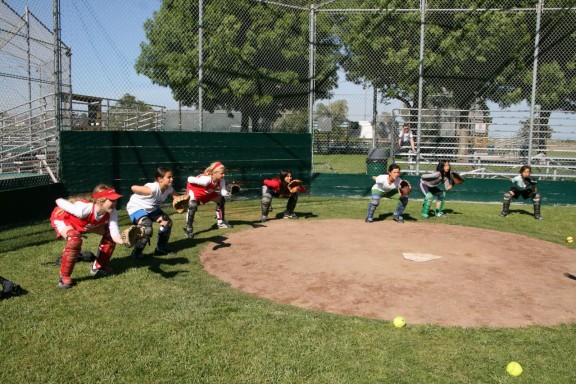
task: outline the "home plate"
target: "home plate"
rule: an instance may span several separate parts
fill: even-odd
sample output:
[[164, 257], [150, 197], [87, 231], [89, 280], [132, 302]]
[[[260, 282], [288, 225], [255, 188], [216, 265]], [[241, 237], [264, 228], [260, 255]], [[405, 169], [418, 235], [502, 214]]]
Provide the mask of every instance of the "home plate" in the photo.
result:
[[417, 262], [422, 262], [442, 258], [441, 256], [431, 255], [433, 254], [413, 253], [403, 253], [403, 255], [404, 259]]

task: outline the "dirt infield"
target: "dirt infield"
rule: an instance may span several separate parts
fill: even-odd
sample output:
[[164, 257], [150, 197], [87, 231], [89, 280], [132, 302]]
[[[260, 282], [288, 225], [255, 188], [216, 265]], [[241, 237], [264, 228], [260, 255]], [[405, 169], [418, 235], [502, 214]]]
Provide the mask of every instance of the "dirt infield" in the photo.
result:
[[[576, 251], [563, 246], [519, 235], [467, 227], [425, 223], [411, 223], [399, 224], [390, 220], [366, 224], [362, 220], [275, 220], [253, 229], [229, 234], [222, 243], [205, 247], [199, 255], [206, 270], [239, 290], [272, 300], [314, 310], [388, 320], [400, 315], [413, 324], [433, 323], [448, 326], [475, 327], [518, 327], [534, 325], [551, 325], [576, 322], [576, 282], [562, 275], [566, 272], [576, 273]], [[429, 261], [415, 261], [404, 259], [411, 255], [440, 257]]]

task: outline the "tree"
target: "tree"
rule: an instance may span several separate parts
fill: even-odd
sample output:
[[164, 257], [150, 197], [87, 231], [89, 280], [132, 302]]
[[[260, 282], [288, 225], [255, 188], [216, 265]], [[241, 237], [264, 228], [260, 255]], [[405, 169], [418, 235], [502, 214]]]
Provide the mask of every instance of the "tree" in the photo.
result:
[[148, 130], [155, 128], [157, 116], [152, 107], [144, 102], [139, 100], [134, 96], [126, 93], [118, 101], [116, 105], [110, 106], [108, 113], [107, 121], [109, 125], [109, 129], [130, 130]]
[[[144, 26], [148, 41], [141, 44], [141, 53], [136, 64], [136, 71], [147, 76], [156, 83], [170, 88], [175, 99], [187, 106], [199, 106], [198, 87], [203, 89], [202, 107], [212, 112], [216, 109], [237, 110], [242, 113], [241, 130], [247, 132], [251, 118], [253, 131], [266, 131], [282, 111], [303, 109], [308, 105], [309, 73], [308, 49], [309, 31], [307, 7], [309, 2], [303, 0], [295, 1], [295, 6], [302, 6], [302, 11], [246, 0], [229, 1], [221, 0], [205, 1], [203, 13], [203, 83], [199, 84], [198, 10], [198, 0], [164, 0], [160, 9]], [[317, 98], [328, 98], [337, 81], [336, 65], [340, 54], [338, 44], [333, 37], [329, 26], [317, 29], [318, 53], [316, 57], [316, 86], [315, 91]]]
[[318, 118], [323, 117], [327, 117], [332, 119], [332, 127], [338, 127], [348, 120], [348, 104], [346, 100], [337, 100], [327, 105], [321, 104], [323, 103], [318, 104], [316, 114]]
[[[441, 0], [434, 3], [434, 12], [426, 12], [425, 37], [425, 48], [423, 58], [423, 71], [424, 85], [422, 98], [425, 108], [430, 105], [438, 104], [438, 97], [449, 98], [448, 107], [460, 110], [458, 130], [462, 148], [468, 147], [465, 142], [471, 136], [466, 123], [469, 109], [479, 100], [488, 100], [508, 105], [520, 102], [525, 97], [514, 82], [515, 77], [529, 75], [531, 62], [526, 60], [526, 52], [532, 51], [535, 22], [525, 12], [505, 9], [513, 7], [508, 2], [476, 1], [458, 1]], [[345, 33], [341, 34], [346, 53], [342, 59], [341, 64], [348, 74], [349, 79], [359, 84], [369, 84], [381, 90], [385, 98], [401, 100], [407, 107], [414, 108], [418, 100], [420, 53], [420, 12], [396, 12], [395, 7], [419, 9], [419, 1], [410, 0], [403, 3], [387, 2], [381, 13], [349, 15], [343, 20], [342, 28]], [[362, 1], [363, 7], [375, 7], [383, 2], [377, 0]], [[534, 7], [537, 2], [532, 0], [514, 3], [516, 7], [527, 6]], [[443, 10], [461, 8], [467, 11], [458, 12]], [[499, 10], [490, 10], [496, 6]]]

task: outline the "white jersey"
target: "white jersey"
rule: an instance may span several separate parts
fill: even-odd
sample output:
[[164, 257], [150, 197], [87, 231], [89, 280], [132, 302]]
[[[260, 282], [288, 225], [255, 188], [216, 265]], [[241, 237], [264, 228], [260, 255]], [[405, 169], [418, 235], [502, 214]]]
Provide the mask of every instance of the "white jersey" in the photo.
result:
[[386, 174], [376, 176], [375, 183], [372, 188], [373, 189], [377, 189], [380, 191], [385, 193], [393, 190], [397, 190], [402, 180], [399, 176], [394, 182], [390, 183], [389, 180], [389, 176]]
[[129, 215], [131, 215], [135, 212], [142, 209], [149, 213], [159, 208], [162, 203], [166, 200], [166, 198], [172, 194], [174, 190], [172, 186], [169, 186], [163, 193], [160, 189], [160, 185], [156, 182], [144, 184], [146, 187], [150, 188], [152, 192], [150, 195], [146, 195], [132, 194], [126, 208]]

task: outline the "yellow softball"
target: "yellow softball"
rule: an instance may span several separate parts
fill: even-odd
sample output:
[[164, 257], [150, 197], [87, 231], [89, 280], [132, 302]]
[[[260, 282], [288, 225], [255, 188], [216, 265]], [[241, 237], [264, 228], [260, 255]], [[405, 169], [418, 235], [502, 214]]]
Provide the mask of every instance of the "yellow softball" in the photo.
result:
[[405, 320], [402, 316], [399, 316], [394, 318], [393, 323], [396, 328], [402, 328], [406, 325], [406, 321]]
[[521, 366], [518, 362], [514, 362], [514, 361], [508, 364], [506, 368], [507, 373], [514, 377], [518, 376], [522, 374], [523, 370]]
[[572, 236], [568, 236], [566, 239], [566, 242], [569, 243], [569, 244], [574, 242], [574, 240]]

